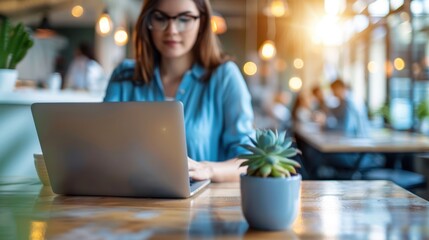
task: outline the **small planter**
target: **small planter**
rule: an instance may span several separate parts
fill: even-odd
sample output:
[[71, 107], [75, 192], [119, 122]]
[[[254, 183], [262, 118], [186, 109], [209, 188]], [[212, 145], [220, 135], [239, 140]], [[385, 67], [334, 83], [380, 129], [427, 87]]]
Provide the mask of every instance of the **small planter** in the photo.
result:
[[0, 92], [11, 92], [14, 90], [17, 79], [17, 74], [18, 76], [17, 70], [13, 69], [0, 69]]
[[422, 134], [429, 135], [429, 117], [425, 117], [421, 120], [420, 124], [419, 129]]
[[241, 195], [242, 209], [244, 216], [251, 228], [262, 230], [268, 230], [272, 231], [288, 229], [292, 225], [296, 218], [299, 208], [301, 180], [301, 175], [296, 175], [289, 178], [265, 178], [242, 175], [240, 181]]

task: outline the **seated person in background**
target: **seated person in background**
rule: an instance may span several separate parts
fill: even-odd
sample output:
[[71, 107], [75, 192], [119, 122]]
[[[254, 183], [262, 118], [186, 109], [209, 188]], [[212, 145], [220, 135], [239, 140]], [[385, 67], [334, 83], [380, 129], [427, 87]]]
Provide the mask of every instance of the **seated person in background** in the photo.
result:
[[136, 24], [134, 43], [136, 55], [134, 60], [126, 60], [115, 69], [107, 89], [104, 101], [109, 102], [134, 101], [160, 101], [177, 100], [183, 103], [189, 162], [189, 174], [193, 179], [198, 180], [210, 179], [214, 182], [239, 181], [240, 173], [246, 172], [244, 168], [238, 168], [242, 161], [235, 158], [246, 151], [238, 145], [250, 142], [248, 135], [254, 135], [253, 122], [253, 113], [249, 91], [238, 67], [232, 62], [227, 59], [221, 50], [216, 37], [211, 30], [210, 20], [212, 13], [209, 0], [146, 0]]
[[[350, 179], [352, 173], [355, 168], [362, 169], [366, 169], [376, 167], [381, 167], [384, 163], [384, 158], [378, 154], [365, 154], [361, 159], [361, 155], [357, 153], [336, 153], [322, 154], [310, 146], [303, 147], [305, 161], [303, 163], [307, 164], [307, 168], [314, 178], [343, 179]], [[331, 83], [331, 88], [333, 95], [337, 98], [339, 102], [338, 106], [334, 108], [330, 108], [323, 126], [325, 130], [334, 130], [342, 133], [350, 137], [365, 137], [368, 133], [368, 120], [366, 115], [360, 112], [348, 94], [348, 90], [345, 84], [342, 80], [338, 79]], [[306, 163], [311, 160], [314, 163]]]
[[314, 106], [312, 106], [314, 112], [315, 111], [320, 112], [326, 114], [330, 113], [329, 112], [329, 108], [327, 105], [325, 97], [321, 88], [319, 87], [321, 86], [316, 86], [312, 89], [312, 93], [315, 100], [313, 103], [314, 103]]
[[368, 135], [368, 128], [369, 124], [368, 119], [366, 113], [362, 113], [349, 96], [347, 87], [341, 79], [338, 79], [331, 83], [331, 89], [333, 94], [339, 101], [338, 106], [329, 110], [329, 114], [326, 120], [325, 125], [325, 129], [331, 129], [338, 130], [342, 132], [348, 136], [360, 137], [364, 137]]
[[313, 121], [311, 104], [310, 101], [309, 97], [304, 94], [302, 92], [298, 94], [296, 98], [295, 103], [292, 109], [292, 119], [294, 123], [308, 123]]
[[87, 43], [81, 43], [78, 49], [75, 50], [75, 56], [69, 68], [68, 72], [66, 76], [65, 88], [69, 89], [80, 90], [84, 90], [94, 92], [100, 92], [104, 91], [107, 84], [107, 80], [105, 76], [104, 72], [101, 66], [96, 61], [92, 50]]

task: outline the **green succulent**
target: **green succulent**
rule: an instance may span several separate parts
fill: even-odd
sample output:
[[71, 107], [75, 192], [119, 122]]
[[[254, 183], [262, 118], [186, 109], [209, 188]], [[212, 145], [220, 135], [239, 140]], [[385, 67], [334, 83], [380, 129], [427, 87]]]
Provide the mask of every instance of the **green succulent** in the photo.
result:
[[27, 31], [22, 23], [17, 24], [16, 26], [12, 26], [7, 18], [0, 18], [0, 69], [15, 69], [17, 64], [23, 59], [29, 49], [33, 46], [34, 42]]
[[286, 131], [279, 133], [277, 131], [267, 130], [256, 130], [256, 138], [249, 137], [253, 145], [245, 144], [239, 145], [252, 153], [239, 155], [238, 158], [246, 160], [239, 167], [248, 166], [247, 171], [248, 176], [266, 177], [283, 178], [298, 174], [295, 169], [301, 167], [299, 163], [291, 159], [289, 159], [297, 154], [297, 149], [292, 147], [292, 141], [290, 138], [286, 138]]
[[374, 116], [376, 116], [377, 115], [383, 117], [385, 123], [390, 124], [391, 122], [391, 117], [389, 105], [385, 104], [375, 111], [370, 114]]
[[417, 117], [420, 121], [424, 119], [425, 117], [429, 117], [429, 101], [427, 100], [422, 100], [417, 106], [416, 113]]

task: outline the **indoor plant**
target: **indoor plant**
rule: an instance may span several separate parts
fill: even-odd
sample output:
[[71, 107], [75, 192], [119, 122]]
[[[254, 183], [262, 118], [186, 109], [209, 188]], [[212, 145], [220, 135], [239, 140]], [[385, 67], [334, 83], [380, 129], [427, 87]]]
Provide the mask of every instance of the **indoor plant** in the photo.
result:
[[375, 111], [370, 112], [370, 118], [374, 120], [376, 118], [381, 118], [383, 123], [384, 127], [390, 127], [392, 118], [391, 120], [390, 108], [388, 104], [384, 104], [379, 108]]
[[420, 101], [416, 108], [416, 115], [419, 121], [419, 131], [425, 134], [429, 134], [429, 100], [423, 99], [425, 100]]
[[20, 23], [13, 27], [10, 22], [7, 18], [0, 18], [0, 91], [12, 91], [15, 85], [17, 77], [16, 65], [22, 60], [27, 53], [28, 49], [32, 47], [34, 43], [29, 34], [25, 29], [24, 25]]
[[263, 230], [282, 230], [290, 227], [297, 215], [299, 207], [299, 199], [301, 180], [301, 175], [297, 173], [296, 168], [301, 165], [290, 158], [296, 155], [297, 151], [292, 145], [292, 140], [286, 137], [286, 132], [279, 132], [270, 130], [257, 130], [255, 138], [250, 137], [252, 144], [243, 144], [242, 147], [251, 152], [248, 154], [239, 155], [238, 158], [246, 160], [239, 166], [247, 166], [247, 173], [242, 175], [240, 179], [241, 198], [243, 214], [250, 226], [250, 227]]

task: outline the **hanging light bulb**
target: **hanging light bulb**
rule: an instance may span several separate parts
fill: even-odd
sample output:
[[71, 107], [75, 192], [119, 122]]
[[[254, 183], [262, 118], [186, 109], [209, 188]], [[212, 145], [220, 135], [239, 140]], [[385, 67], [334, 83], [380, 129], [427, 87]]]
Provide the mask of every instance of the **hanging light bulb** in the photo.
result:
[[264, 60], [269, 60], [273, 58], [276, 54], [276, 48], [274, 42], [270, 40], [266, 40], [262, 45], [259, 52], [260, 53], [260, 57]]
[[115, 44], [119, 46], [123, 46], [127, 44], [128, 40], [128, 34], [126, 30], [122, 27], [120, 27], [115, 31], [114, 36]]
[[211, 18], [211, 27], [212, 31], [216, 34], [222, 34], [226, 32], [227, 28], [226, 22], [224, 18], [219, 14], [219, 15], [215, 13]]
[[272, 15], [276, 17], [280, 17], [284, 16], [286, 12], [286, 8], [285, 4], [283, 0], [273, 0], [270, 5], [270, 11]]
[[71, 13], [71, 15], [76, 18], [78, 18], [82, 16], [84, 12], [84, 8], [80, 5], [76, 5], [72, 8]]
[[102, 36], [106, 36], [107, 35], [111, 32], [113, 28], [113, 24], [111, 19], [107, 11], [108, 10], [104, 10], [102, 14], [100, 16], [97, 22], [96, 29], [97, 33]]

